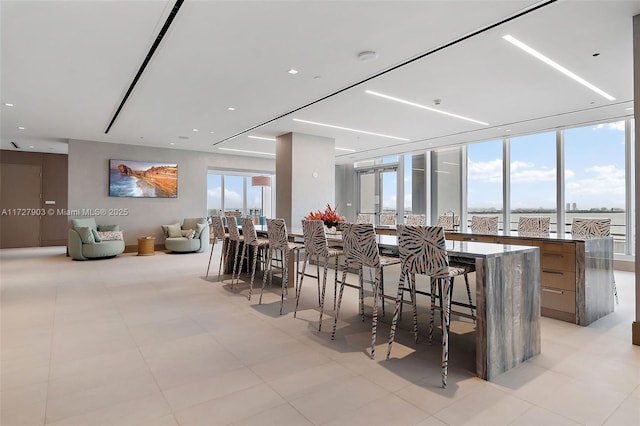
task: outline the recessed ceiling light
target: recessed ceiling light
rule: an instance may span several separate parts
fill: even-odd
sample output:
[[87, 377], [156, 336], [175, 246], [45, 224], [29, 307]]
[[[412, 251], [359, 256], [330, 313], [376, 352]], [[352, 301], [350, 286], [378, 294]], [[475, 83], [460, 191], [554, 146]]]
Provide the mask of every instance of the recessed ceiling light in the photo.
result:
[[506, 35], [501, 38], [507, 41], [538, 59], [569, 77], [593, 91], [604, 97], [608, 100], [612, 102], [615, 98], [567, 69], [529, 46], [513, 37], [510, 35]]
[[376, 136], [405, 141], [410, 141], [410, 139], [404, 138], [383, 134], [377, 133], [356, 129], [339, 126], [311, 121], [299, 119], [292, 119], [298, 122], [332, 128], [336, 129], [349, 131], [371, 135]]
[[213, 131], [208, 132], [211, 134], [212, 134], [216, 133]]
[[237, 109], [233, 107], [231, 107], [226, 108], [230, 111], [234, 111]]
[[294, 75], [298, 73], [298, 71], [297, 70], [292, 68], [293, 69], [289, 69], [287, 72], [290, 74]]
[[195, 128], [191, 130], [195, 131], [193, 132], [197, 132], [200, 130], [196, 128]]
[[375, 51], [362, 51], [357, 55], [358, 59], [364, 62], [371, 61], [377, 59], [378, 55]]
[[248, 138], [255, 139], [271, 141], [276, 141], [276, 138], [265, 137], [250, 135], [249, 134]]
[[4, 105], [8, 107], [12, 107], [15, 105], [12, 103], [5, 103]]
[[625, 110], [632, 110], [635, 108], [631, 107], [627, 107], [629, 108], [625, 108]]
[[175, 145], [175, 143], [174, 142], [170, 142], [169, 145]]
[[343, 148], [339, 147], [335, 147], [336, 150], [338, 150], [350, 152], [353, 152], [357, 151], [355, 149]]
[[29, 148], [34, 149], [32, 148], [36, 148], [32, 145], [29, 145]]
[[446, 115], [468, 121], [487, 126], [490, 124], [488, 123], [466, 117], [456, 114], [451, 113], [441, 110], [433, 108], [406, 100], [376, 92], [370, 90], [366, 90], [365, 93], [380, 97], [386, 99], [401, 103], [419, 108]]
[[22, 126], [18, 126], [17, 129], [20, 130], [25, 130], [25, 127]]
[[276, 154], [274, 153], [262, 152], [246, 150], [235, 149], [227, 148], [217, 148], [220, 150], [237, 152], [248, 153], [259, 154], [266, 155], [270, 155], [275, 156]]
[[511, 132], [511, 129], [505, 129], [506, 132]]

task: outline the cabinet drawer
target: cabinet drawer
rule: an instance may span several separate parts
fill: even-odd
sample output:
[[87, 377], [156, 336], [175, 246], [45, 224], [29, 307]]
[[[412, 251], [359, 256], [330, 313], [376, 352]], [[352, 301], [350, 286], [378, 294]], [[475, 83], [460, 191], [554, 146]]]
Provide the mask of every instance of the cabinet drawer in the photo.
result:
[[497, 237], [497, 241], [496, 242], [500, 244], [511, 245], [520, 245], [527, 246], [532, 245], [530, 240], [523, 239], [519, 238], [509, 238]]
[[553, 252], [545, 251], [541, 249], [540, 258], [540, 264], [543, 271], [547, 269], [569, 271], [575, 271], [575, 252], [568, 253], [564, 252]]
[[571, 313], [575, 314], [575, 292], [565, 290], [553, 289], [542, 287], [541, 290], [541, 305], [543, 308], [547, 308], [559, 311]]
[[561, 271], [545, 269], [542, 269], [540, 278], [542, 286], [547, 287], [551, 287], [556, 289], [560, 289], [572, 291], [575, 291], [575, 272], [571, 271]]
[[566, 243], [558, 242], [539, 241], [535, 243], [540, 247], [541, 251], [545, 252], [568, 253], [575, 253], [575, 244], [570, 242], [564, 242]]

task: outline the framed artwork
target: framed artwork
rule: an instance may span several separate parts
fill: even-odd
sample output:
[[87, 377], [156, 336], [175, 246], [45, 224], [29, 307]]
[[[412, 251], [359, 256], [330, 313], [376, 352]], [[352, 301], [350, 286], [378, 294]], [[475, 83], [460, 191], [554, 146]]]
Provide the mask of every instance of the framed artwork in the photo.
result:
[[163, 198], [177, 198], [178, 170], [177, 163], [163, 163], [128, 160], [121, 160], [111, 159], [109, 162], [109, 196], [116, 197], [140, 197]]

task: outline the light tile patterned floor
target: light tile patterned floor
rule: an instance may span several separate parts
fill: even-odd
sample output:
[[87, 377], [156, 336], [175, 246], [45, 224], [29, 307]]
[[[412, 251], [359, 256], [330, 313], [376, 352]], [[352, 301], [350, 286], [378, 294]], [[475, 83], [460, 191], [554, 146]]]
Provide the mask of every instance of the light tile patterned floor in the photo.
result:
[[[370, 319], [362, 323], [357, 314], [357, 291], [347, 288], [336, 341], [330, 340], [333, 311], [328, 309], [319, 334], [316, 284], [307, 278], [298, 318], [293, 318], [293, 290], [287, 300], [283, 317], [278, 315], [280, 297], [275, 288], [265, 295], [263, 306], [246, 299], [247, 285], [242, 283], [232, 292], [227, 279], [217, 283], [217, 273], [204, 280], [208, 254], [167, 254], [162, 251], [147, 257], [125, 254], [112, 259], [78, 262], [65, 257], [63, 247], [1, 250], [1, 425], [14, 425], [342, 425], [573, 425], [577, 424], [640, 425], [640, 347], [629, 344], [633, 318], [634, 274], [616, 271], [620, 300], [615, 312], [586, 328], [542, 317], [542, 354], [488, 383], [474, 376], [474, 325], [466, 319], [456, 319], [452, 325], [449, 387], [440, 388], [440, 344], [428, 345], [426, 335], [429, 315], [421, 298], [419, 343], [415, 344], [409, 330], [410, 315], [406, 315], [390, 360], [384, 360], [392, 306], [387, 304], [387, 318], [380, 323], [376, 360], [368, 358]], [[385, 270], [386, 294], [394, 294], [397, 271]], [[456, 285], [457, 297], [467, 297], [462, 282]], [[332, 304], [333, 290], [327, 298]]]

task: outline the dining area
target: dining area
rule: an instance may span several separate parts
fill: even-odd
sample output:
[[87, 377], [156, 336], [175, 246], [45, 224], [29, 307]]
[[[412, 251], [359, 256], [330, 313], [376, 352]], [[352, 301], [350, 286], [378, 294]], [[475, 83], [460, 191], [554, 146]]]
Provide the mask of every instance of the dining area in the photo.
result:
[[[393, 233], [387, 228], [376, 228], [370, 223], [339, 223], [337, 227], [327, 227], [322, 220], [301, 220], [301, 226], [288, 229], [283, 219], [267, 219], [267, 225], [255, 225], [251, 220], [243, 220], [240, 227], [234, 219], [224, 226], [220, 217], [212, 219], [213, 241], [220, 242], [219, 270], [232, 275], [228, 289], [245, 294], [250, 303], [261, 304], [264, 293], [279, 293], [279, 302], [273, 306], [278, 315], [291, 315], [295, 318], [300, 311], [317, 311], [314, 329], [321, 335], [331, 329], [329, 340], [340, 339], [341, 305], [344, 297], [357, 297], [358, 316], [370, 332], [369, 357], [375, 360], [376, 346], [386, 342], [386, 359], [393, 359], [395, 337], [399, 335], [404, 343], [407, 333], [413, 335], [413, 345], [429, 344], [441, 347], [441, 385], [446, 388], [450, 348], [449, 343], [451, 318], [465, 321], [472, 339], [466, 343], [475, 354], [475, 374], [482, 379], [491, 380], [540, 353], [540, 257], [538, 247], [455, 240], [446, 236], [443, 226], [411, 225], [396, 225]], [[389, 326], [389, 335], [378, 334], [378, 324]], [[215, 273], [211, 268], [215, 243], [210, 255], [207, 275]], [[280, 271], [279, 287], [273, 278], [274, 269]], [[471, 275], [474, 291], [468, 286]], [[285, 306], [295, 306], [289, 313]], [[456, 359], [456, 347], [451, 358]], [[220, 280], [226, 286], [228, 279]]]

